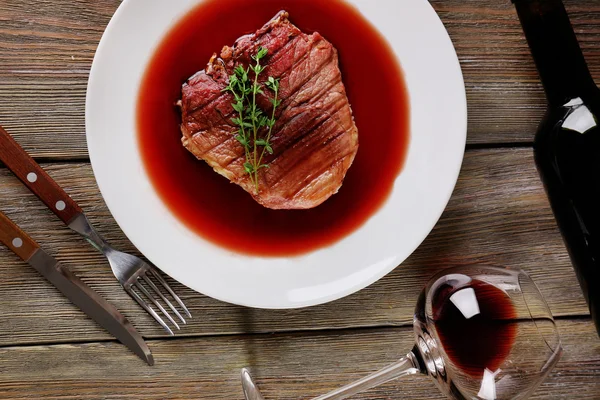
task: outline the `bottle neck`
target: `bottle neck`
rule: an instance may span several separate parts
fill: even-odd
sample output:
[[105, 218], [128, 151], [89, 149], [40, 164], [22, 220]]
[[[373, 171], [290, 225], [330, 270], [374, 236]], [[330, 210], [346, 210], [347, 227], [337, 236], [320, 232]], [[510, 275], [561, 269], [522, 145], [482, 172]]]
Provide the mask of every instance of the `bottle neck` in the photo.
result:
[[564, 6], [561, 0], [513, 0], [539, 72], [549, 103], [554, 106], [562, 106], [573, 98], [580, 97], [595, 89], [595, 85], [590, 73]]

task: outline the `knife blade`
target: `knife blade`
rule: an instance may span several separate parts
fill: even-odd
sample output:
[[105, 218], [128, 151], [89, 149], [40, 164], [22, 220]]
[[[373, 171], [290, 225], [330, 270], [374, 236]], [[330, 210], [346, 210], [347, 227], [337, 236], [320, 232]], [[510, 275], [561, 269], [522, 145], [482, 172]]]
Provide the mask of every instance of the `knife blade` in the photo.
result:
[[131, 324], [116, 308], [88, 286], [57, 260], [46, 252], [32, 239], [12, 221], [0, 211], [0, 240], [22, 259], [35, 269], [51, 283], [73, 303], [149, 365], [154, 365], [154, 360], [152, 354], [142, 337]]

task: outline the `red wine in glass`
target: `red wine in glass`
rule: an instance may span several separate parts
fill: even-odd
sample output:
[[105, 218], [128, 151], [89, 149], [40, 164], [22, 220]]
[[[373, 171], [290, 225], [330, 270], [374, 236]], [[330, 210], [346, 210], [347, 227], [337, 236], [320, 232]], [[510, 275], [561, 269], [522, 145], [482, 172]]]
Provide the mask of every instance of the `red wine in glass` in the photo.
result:
[[488, 283], [478, 280], [473, 280], [464, 285], [457, 281], [450, 281], [439, 287], [432, 300], [433, 314], [433, 320], [441, 343], [449, 359], [464, 372], [473, 377], [482, 377], [485, 370], [492, 371], [497, 371], [510, 353], [517, 334], [516, 311], [509, 296], [502, 290]]

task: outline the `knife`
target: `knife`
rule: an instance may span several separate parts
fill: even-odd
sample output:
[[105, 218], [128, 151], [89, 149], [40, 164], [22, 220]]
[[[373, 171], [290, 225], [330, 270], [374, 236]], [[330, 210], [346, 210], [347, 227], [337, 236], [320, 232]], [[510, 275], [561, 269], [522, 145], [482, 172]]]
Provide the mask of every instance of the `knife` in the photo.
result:
[[141, 336], [130, 323], [117, 309], [84, 283], [68, 269], [60, 264], [57, 260], [47, 253], [31, 238], [4, 214], [0, 211], [0, 241], [4, 244], [24, 261], [34, 268], [70, 300], [74, 304], [131, 350], [149, 365], [154, 365], [154, 360], [150, 350]]

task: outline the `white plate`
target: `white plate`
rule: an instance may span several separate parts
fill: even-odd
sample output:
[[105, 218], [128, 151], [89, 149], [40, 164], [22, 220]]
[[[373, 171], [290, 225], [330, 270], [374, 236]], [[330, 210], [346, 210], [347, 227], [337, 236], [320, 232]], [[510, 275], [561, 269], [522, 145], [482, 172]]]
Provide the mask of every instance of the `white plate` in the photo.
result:
[[437, 222], [448, 202], [458, 177], [464, 153], [467, 123], [466, 97], [460, 65], [446, 30], [427, 0], [350, 0], [388, 40], [399, 58], [405, 73], [411, 103], [411, 141], [405, 166], [395, 183], [393, 192], [386, 204], [359, 230], [332, 246], [303, 256], [291, 258], [262, 258], [239, 255], [220, 248], [204, 240], [184, 226], [167, 208], [155, 191], [144, 169], [137, 141], [135, 118], [136, 101], [142, 77], [155, 48], [166, 33], [198, 0], [125, 0], [114, 15], [98, 47], [90, 75], [86, 107], [86, 126], [89, 151], [95, 175], [107, 205], [126, 235], [148, 259], [169, 275], [198, 292], [229, 303], [262, 308], [293, 308], [316, 305], [338, 299], [368, 286], [388, 273], [405, 260], [423, 241]]

